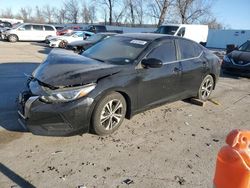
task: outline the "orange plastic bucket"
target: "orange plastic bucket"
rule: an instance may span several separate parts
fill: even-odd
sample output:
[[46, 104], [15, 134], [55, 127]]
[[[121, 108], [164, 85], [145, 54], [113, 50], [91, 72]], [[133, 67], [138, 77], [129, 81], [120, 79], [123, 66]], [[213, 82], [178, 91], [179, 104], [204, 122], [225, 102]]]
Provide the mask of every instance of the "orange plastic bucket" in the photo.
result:
[[216, 169], [214, 180], [214, 184], [216, 188], [250, 188], [250, 131], [244, 131], [234, 130], [229, 133], [226, 140], [227, 146], [222, 147], [217, 156]]

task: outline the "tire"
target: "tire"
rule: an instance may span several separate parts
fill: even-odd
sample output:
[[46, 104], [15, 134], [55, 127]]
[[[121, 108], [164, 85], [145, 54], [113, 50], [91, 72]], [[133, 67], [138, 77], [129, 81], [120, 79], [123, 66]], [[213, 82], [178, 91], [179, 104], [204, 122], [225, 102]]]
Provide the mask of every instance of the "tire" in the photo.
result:
[[63, 40], [59, 43], [59, 47], [62, 48], [66, 48], [68, 42]]
[[203, 80], [201, 84], [199, 89], [197, 98], [203, 101], [207, 101], [209, 98], [211, 94], [214, 87], [214, 83], [215, 85], [213, 77], [211, 75], [207, 75]]
[[12, 34], [8, 36], [8, 40], [9, 42], [13, 42], [13, 43], [18, 41], [18, 36], [13, 34]]
[[[111, 93], [110, 93], [102, 98], [97, 104], [94, 110], [92, 117], [92, 129], [96, 135], [107, 135], [112, 133], [118, 129], [122, 123], [125, 117], [127, 107], [126, 102], [124, 98], [120, 93], [115, 92]], [[109, 109], [111, 109], [111, 113], [110, 111]]]

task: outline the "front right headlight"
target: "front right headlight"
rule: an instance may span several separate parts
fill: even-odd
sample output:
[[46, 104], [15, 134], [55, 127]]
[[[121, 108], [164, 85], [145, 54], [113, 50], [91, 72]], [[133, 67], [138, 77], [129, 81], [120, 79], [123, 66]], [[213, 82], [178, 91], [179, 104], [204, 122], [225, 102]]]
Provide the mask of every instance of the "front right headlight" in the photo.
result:
[[96, 86], [96, 84], [95, 83], [91, 83], [83, 86], [76, 87], [72, 87], [60, 89], [52, 90], [48, 88], [43, 87], [44, 90], [48, 95], [41, 96], [40, 99], [45, 102], [51, 103], [66, 102], [72, 101], [80, 98], [85, 96], [91, 92]]

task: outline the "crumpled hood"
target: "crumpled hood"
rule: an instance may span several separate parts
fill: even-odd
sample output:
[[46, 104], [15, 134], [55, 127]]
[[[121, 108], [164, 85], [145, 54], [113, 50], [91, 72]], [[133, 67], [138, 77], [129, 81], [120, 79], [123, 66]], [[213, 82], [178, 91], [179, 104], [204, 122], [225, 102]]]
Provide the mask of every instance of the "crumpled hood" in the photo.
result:
[[56, 87], [69, 86], [85, 84], [95, 82], [99, 79], [119, 72], [122, 66], [101, 62], [76, 54], [71, 51], [60, 49], [54, 49], [48, 56], [46, 60], [33, 72], [32, 76], [41, 82]]
[[250, 52], [241, 51], [235, 50], [228, 54], [228, 57], [234, 60], [235, 61], [237, 61], [250, 62]]

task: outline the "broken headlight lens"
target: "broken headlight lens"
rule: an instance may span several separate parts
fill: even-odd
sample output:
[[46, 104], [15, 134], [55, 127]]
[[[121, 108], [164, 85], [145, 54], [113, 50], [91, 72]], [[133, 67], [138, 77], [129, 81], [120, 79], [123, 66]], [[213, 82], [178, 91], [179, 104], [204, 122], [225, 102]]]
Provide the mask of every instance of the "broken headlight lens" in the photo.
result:
[[44, 102], [52, 103], [53, 102], [66, 102], [78, 99], [85, 96], [93, 90], [96, 86], [95, 82], [91, 84], [88, 84], [83, 86], [77, 87], [64, 88], [62, 89], [51, 90], [47, 88], [43, 87], [44, 90], [48, 95], [41, 96], [40, 99]]

